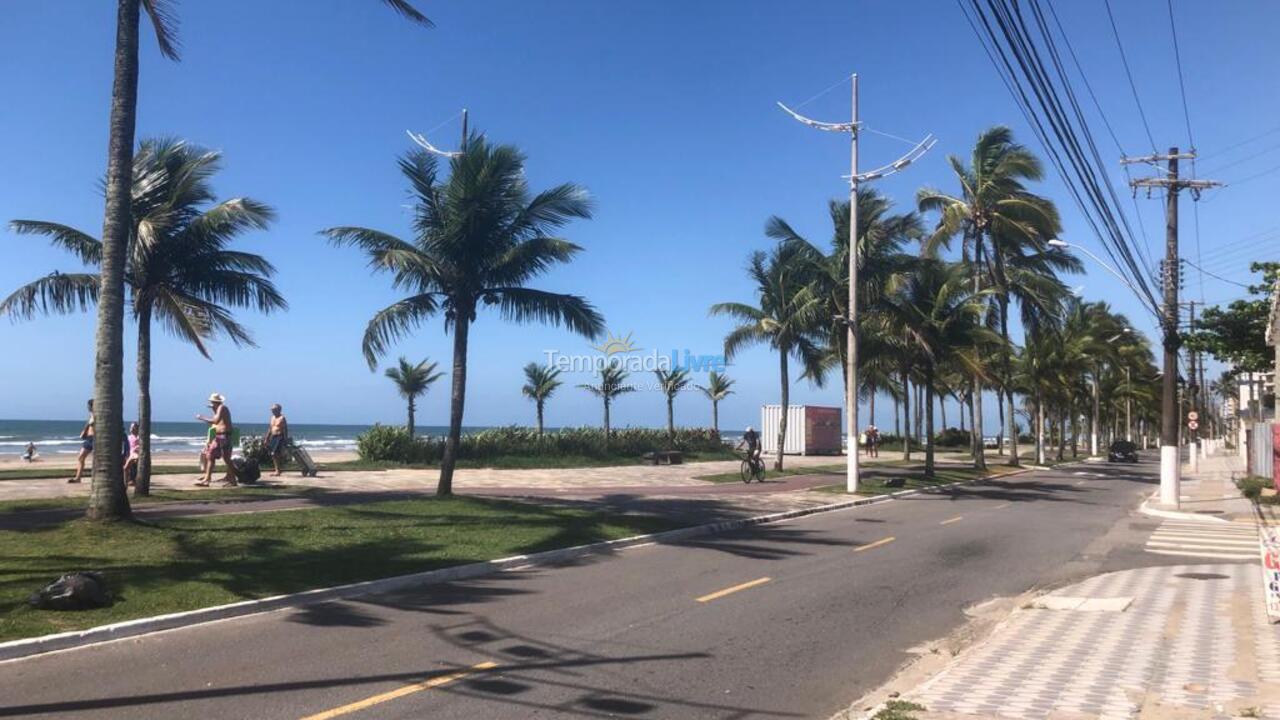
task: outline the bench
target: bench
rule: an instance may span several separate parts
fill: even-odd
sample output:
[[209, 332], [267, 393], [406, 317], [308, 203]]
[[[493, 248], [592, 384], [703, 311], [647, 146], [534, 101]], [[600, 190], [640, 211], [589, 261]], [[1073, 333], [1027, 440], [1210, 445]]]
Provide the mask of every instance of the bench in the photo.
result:
[[657, 451], [644, 454], [643, 458], [649, 461], [654, 465], [658, 465], [663, 464], [667, 465], [682, 464], [683, 460], [683, 456], [682, 451], [672, 450], [666, 451]]

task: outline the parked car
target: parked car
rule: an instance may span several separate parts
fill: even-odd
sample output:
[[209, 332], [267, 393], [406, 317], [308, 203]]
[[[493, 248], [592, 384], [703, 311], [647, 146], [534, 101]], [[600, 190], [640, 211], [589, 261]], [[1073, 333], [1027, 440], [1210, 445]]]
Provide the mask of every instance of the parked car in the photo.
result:
[[1134, 463], [1138, 462], [1137, 448], [1135, 444], [1129, 441], [1119, 440], [1112, 443], [1109, 449], [1108, 456], [1108, 461], [1115, 463]]

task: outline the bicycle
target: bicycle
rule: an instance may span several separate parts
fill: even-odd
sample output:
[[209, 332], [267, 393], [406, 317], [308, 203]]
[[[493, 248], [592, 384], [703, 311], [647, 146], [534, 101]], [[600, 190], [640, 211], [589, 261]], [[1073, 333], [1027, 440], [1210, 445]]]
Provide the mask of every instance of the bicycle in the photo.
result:
[[740, 469], [740, 474], [743, 482], [749, 484], [753, 479], [759, 483], [763, 483], [765, 476], [765, 467], [763, 461], [750, 455], [743, 456]]

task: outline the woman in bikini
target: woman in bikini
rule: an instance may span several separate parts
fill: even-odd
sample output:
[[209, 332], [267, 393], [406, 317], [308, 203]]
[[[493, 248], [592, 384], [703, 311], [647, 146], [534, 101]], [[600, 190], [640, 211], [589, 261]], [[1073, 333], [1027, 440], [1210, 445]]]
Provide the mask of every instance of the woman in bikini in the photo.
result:
[[69, 483], [81, 483], [87, 458], [93, 454], [94, 448], [95, 424], [93, 409], [94, 403], [93, 399], [89, 399], [87, 403], [89, 417], [80, 435], [82, 442], [82, 447], [77, 456], [77, 463], [75, 476], [67, 481]]
[[209, 397], [209, 406], [213, 412], [211, 417], [196, 415], [196, 419], [212, 426], [214, 436], [207, 449], [208, 460], [203, 478], [194, 485], [205, 487], [210, 485], [212, 473], [218, 458], [222, 458], [227, 467], [227, 474], [222, 484], [229, 486], [238, 485], [235, 467], [232, 462], [232, 451], [231, 442], [233, 427], [231, 414], [221, 395], [215, 392]]

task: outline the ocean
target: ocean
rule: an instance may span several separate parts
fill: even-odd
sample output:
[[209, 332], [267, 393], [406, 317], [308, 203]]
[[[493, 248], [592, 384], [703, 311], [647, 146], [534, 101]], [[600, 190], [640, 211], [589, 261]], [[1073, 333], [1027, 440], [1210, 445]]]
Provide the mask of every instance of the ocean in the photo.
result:
[[[35, 443], [40, 454], [47, 456], [76, 454], [81, 446], [80, 433], [84, 421], [0, 420], [0, 458], [20, 457], [29, 441]], [[290, 430], [295, 442], [313, 451], [355, 451], [356, 437], [368, 429], [369, 425], [304, 424], [290, 422]], [[204, 444], [208, 425], [198, 422], [152, 422], [152, 452], [158, 455], [171, 453], [197, 455]], [[241, 436], [264, 434], [267, 426], [262, 423], [237, 423]], [[417, 434], [439, 436], [447, 433], [447, 426], [418, 426]], [[725, 441], [737, 442], [741, 436], [741, 431], [723, 431]], [[464, 433], [487, 429], [482, 426], [464, 427]]]
[[[81, 445], [79, 435], [84, 421], [0, 420], [0, 457], [21, 456], [29, 442], [33, 442], [41, 455], [76, 455]], [[204, 444], [208, 425], [198, 422], [163, 422], [153, 422], [151, 439], [153, 452], [157, 455], [175, 453], [197, 455]], [[298, 444], [314, 451], [354, 451], [356, 436], [368, 429], [367, 425], [290, 424], [291, 433]], [[237, 423], [241, 436], [264, 434], [267, 426], [262, 423]], [[445, 428], [422, 428], [423, 433], [443, 432]]]

